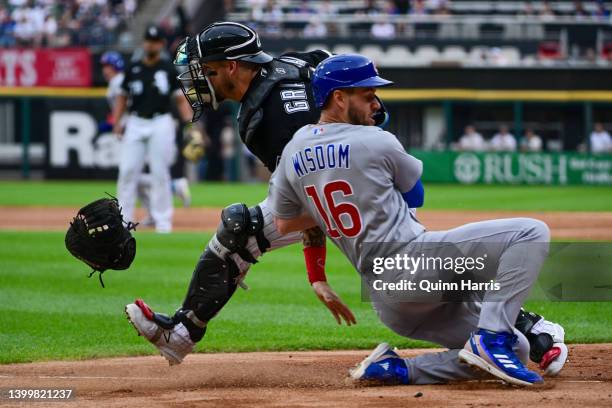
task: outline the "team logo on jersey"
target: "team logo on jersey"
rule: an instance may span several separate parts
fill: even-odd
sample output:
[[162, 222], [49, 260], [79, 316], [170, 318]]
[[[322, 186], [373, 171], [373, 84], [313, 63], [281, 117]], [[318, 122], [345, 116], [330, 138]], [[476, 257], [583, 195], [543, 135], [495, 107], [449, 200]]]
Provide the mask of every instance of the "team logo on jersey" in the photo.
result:
[[275, 68], [275, 71], [279, 74], [286, 74], [286, 70], [283, 68]]

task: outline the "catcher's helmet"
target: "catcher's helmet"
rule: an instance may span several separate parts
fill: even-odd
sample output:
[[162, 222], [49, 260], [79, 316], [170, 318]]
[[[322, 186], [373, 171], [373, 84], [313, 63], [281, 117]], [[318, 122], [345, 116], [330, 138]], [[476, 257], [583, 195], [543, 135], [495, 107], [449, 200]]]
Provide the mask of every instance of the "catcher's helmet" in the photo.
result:
[[232, 22], [216, 22], [203, 29], [200, 33], [193, 37], [187, 37], [177, 48], [174, 64], [178, 66], [188, 66], [187, 70], [178, 76], [183, 91], [194, 111], [194, 121], [200, 117], [203, 109], [217, 109], [218, 105], [214, 89], [208, 78], [208, 73], [202, 69], [202, 63], [213, 61], [237, 60], [260, 64], [271, 62], [273, 58], [262, 50], [260, 39], [255, 31], [243, 24]]
[[114, 51], [108, 51], [103, 53], [100, 59], [100, 65], [109, 65], [113, 67], [117, 71], [123, 71], [125, 66], [123, 58], [118, 52]]
[[374, 65], [371, 60], [364, 56], [356, 54], [343, 54], [330, 57], [321, 62], [317, 67], [313, 76], [312, 83], [316, 106], [322, 108], [330, 95], [335, 89], [365, 87], [380, 87], [392, 85], [394, 83], [380, 77]]

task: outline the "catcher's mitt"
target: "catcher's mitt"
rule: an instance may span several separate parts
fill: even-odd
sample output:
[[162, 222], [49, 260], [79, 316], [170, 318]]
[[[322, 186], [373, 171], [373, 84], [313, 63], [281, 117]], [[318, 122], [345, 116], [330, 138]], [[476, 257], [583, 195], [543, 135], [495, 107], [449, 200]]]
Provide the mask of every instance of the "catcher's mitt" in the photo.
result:
[[79, 210], [76, 217], [74, 217], [66, 234], [65, 241], [66, 247], [71, 254], [93, 268], [90, 277], [96, 272], [100, 272], [100, 282], [104, 288], [101, 276], [104, 271], [108, 269], [120, 270], [127, 269], [134, 259], [136, 250], [136, 242], [130, 232], [137, 225], [130, 222], [124, 222], [117, 199], [113, 197], [100, 199], [89, 204]]
[[184, 129], [182, 155], [188, 160], [195, 162], [199, 161], [204, 156], [205, 150], [205, 138], [201, 130], [196, 126], [192, 124], [187, 124]]

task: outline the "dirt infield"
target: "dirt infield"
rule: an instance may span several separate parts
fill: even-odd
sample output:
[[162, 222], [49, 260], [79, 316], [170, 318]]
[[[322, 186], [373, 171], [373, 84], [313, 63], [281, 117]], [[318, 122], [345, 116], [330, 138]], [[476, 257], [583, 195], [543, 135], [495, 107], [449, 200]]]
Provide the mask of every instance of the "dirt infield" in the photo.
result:
[[[430, 230], [440, 230], [455, 227], [466, 223], [497, 218], [520, 217], [533, 217], [546, 222], [551, 229], [553, 238], [564, 239], [612, 240], [612, 212], [527, 212], [505, 211], [428, 211], [424, 210], [418, 212], [419, 220]], [[71, 217], [76, 213], [77, 208], [17, 207], [0, 207], [0, 229], [27, 230], [65, 230]], [[208, 208], [194, 208], [186, 209], [180, 208], [175, 210], [174, 225], [176, 231], [208, 231], [215, 230], [219, 221], [220, 209]], [[143, 213], [139, 210], [137, 214], [142, 218]]]
[[[403, 406], [436, 407], [446, 406], [457, 407], [608, 407], [612, 406], [612, 344], [570, 346], [570, 360], [559, 377], [546, 380], [545, 384], [524, 389], [509, 387], [495, 380], [432, 386], [362, 387], [346, 380], [346, 370], [367, 355], [368, 351], [229, 353], [191, 355], [179, 367], [170, 367], [160, 356], [104, 359], [82, 361], [0, 365], [0, 392], [10, 388], [73, 388], [76, 398], [71, 400], [31, 404], [27, 406], [76, 407], [211, 407], [398, 407]], [[446, 229], [470, 222], [498, 218], [524, 216], [541, 219], [550, 226], [554, 238], [612, 240], [612, 213], [548, 212], [534, 213], [516, 212], [438, 211], [419, 211], [419, 218], [431, 230]], [[0, 208], [0, 230], [65, 230], [76, 208]], [[210, 231], [217, 227], [220, 209], [176, 209], [175, 229], [183, 231]], [[0, 397], [0, 406], [24, 406], [24, 404]], [[431, 350], [403, 350], [401, 356], [414, 356]]]
[[[415, 406], [424, 407], [456, 406], [461, 407], [597, 407], [612, 406], [612, 372], [609, 358], [612, 353], [612, 344], [599, 345], [576, 345], [570, 347], [570, 359], [559, 377], [546, 380], [545, 384], [526, 388], [511, 387], [494, 380], [431, 386], [362, 387], [353, 384], [346, 379], [346, 370], [367, 355], [368, 351], [229, 353], [190, 355], [181, 366], [169, 367], [160, 356], [106, 359], [70, 362], [51, 362], [0, 366], [0, 388], [73, 388], [76, 396], [73, 400], [44, 404], [53, 407], [178, 407], [355, 407], [365, 406], [386, 407]], [[403, 350], [401, 356], [412, 356], [433, 350]], [[6, 398], [0, 404], [11, 405]]]

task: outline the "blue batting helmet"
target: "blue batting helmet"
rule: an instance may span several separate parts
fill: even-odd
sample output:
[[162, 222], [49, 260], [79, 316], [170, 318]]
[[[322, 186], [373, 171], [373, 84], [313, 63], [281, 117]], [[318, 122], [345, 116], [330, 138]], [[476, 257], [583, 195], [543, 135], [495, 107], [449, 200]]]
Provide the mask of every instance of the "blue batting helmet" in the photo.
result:
[[322, 108], [331, 93], [336, 89], [364, 87], [380, 87], [392, 85], [394, 83], [378, 76], [378, 72], [370, 59], [364, 56], [356, 54], [342, 54], [330, 57], [321, 62], [316, 69], [312, 81], [313, 90], [316, 104], [318, 108]]
[[113, 67], [117, 71], [123, 71], [124, 67], [124, 61], [122, 55], [115, 51], [108, 51], [101, 55], [100, 62], [103, 65], [109, 65]]

